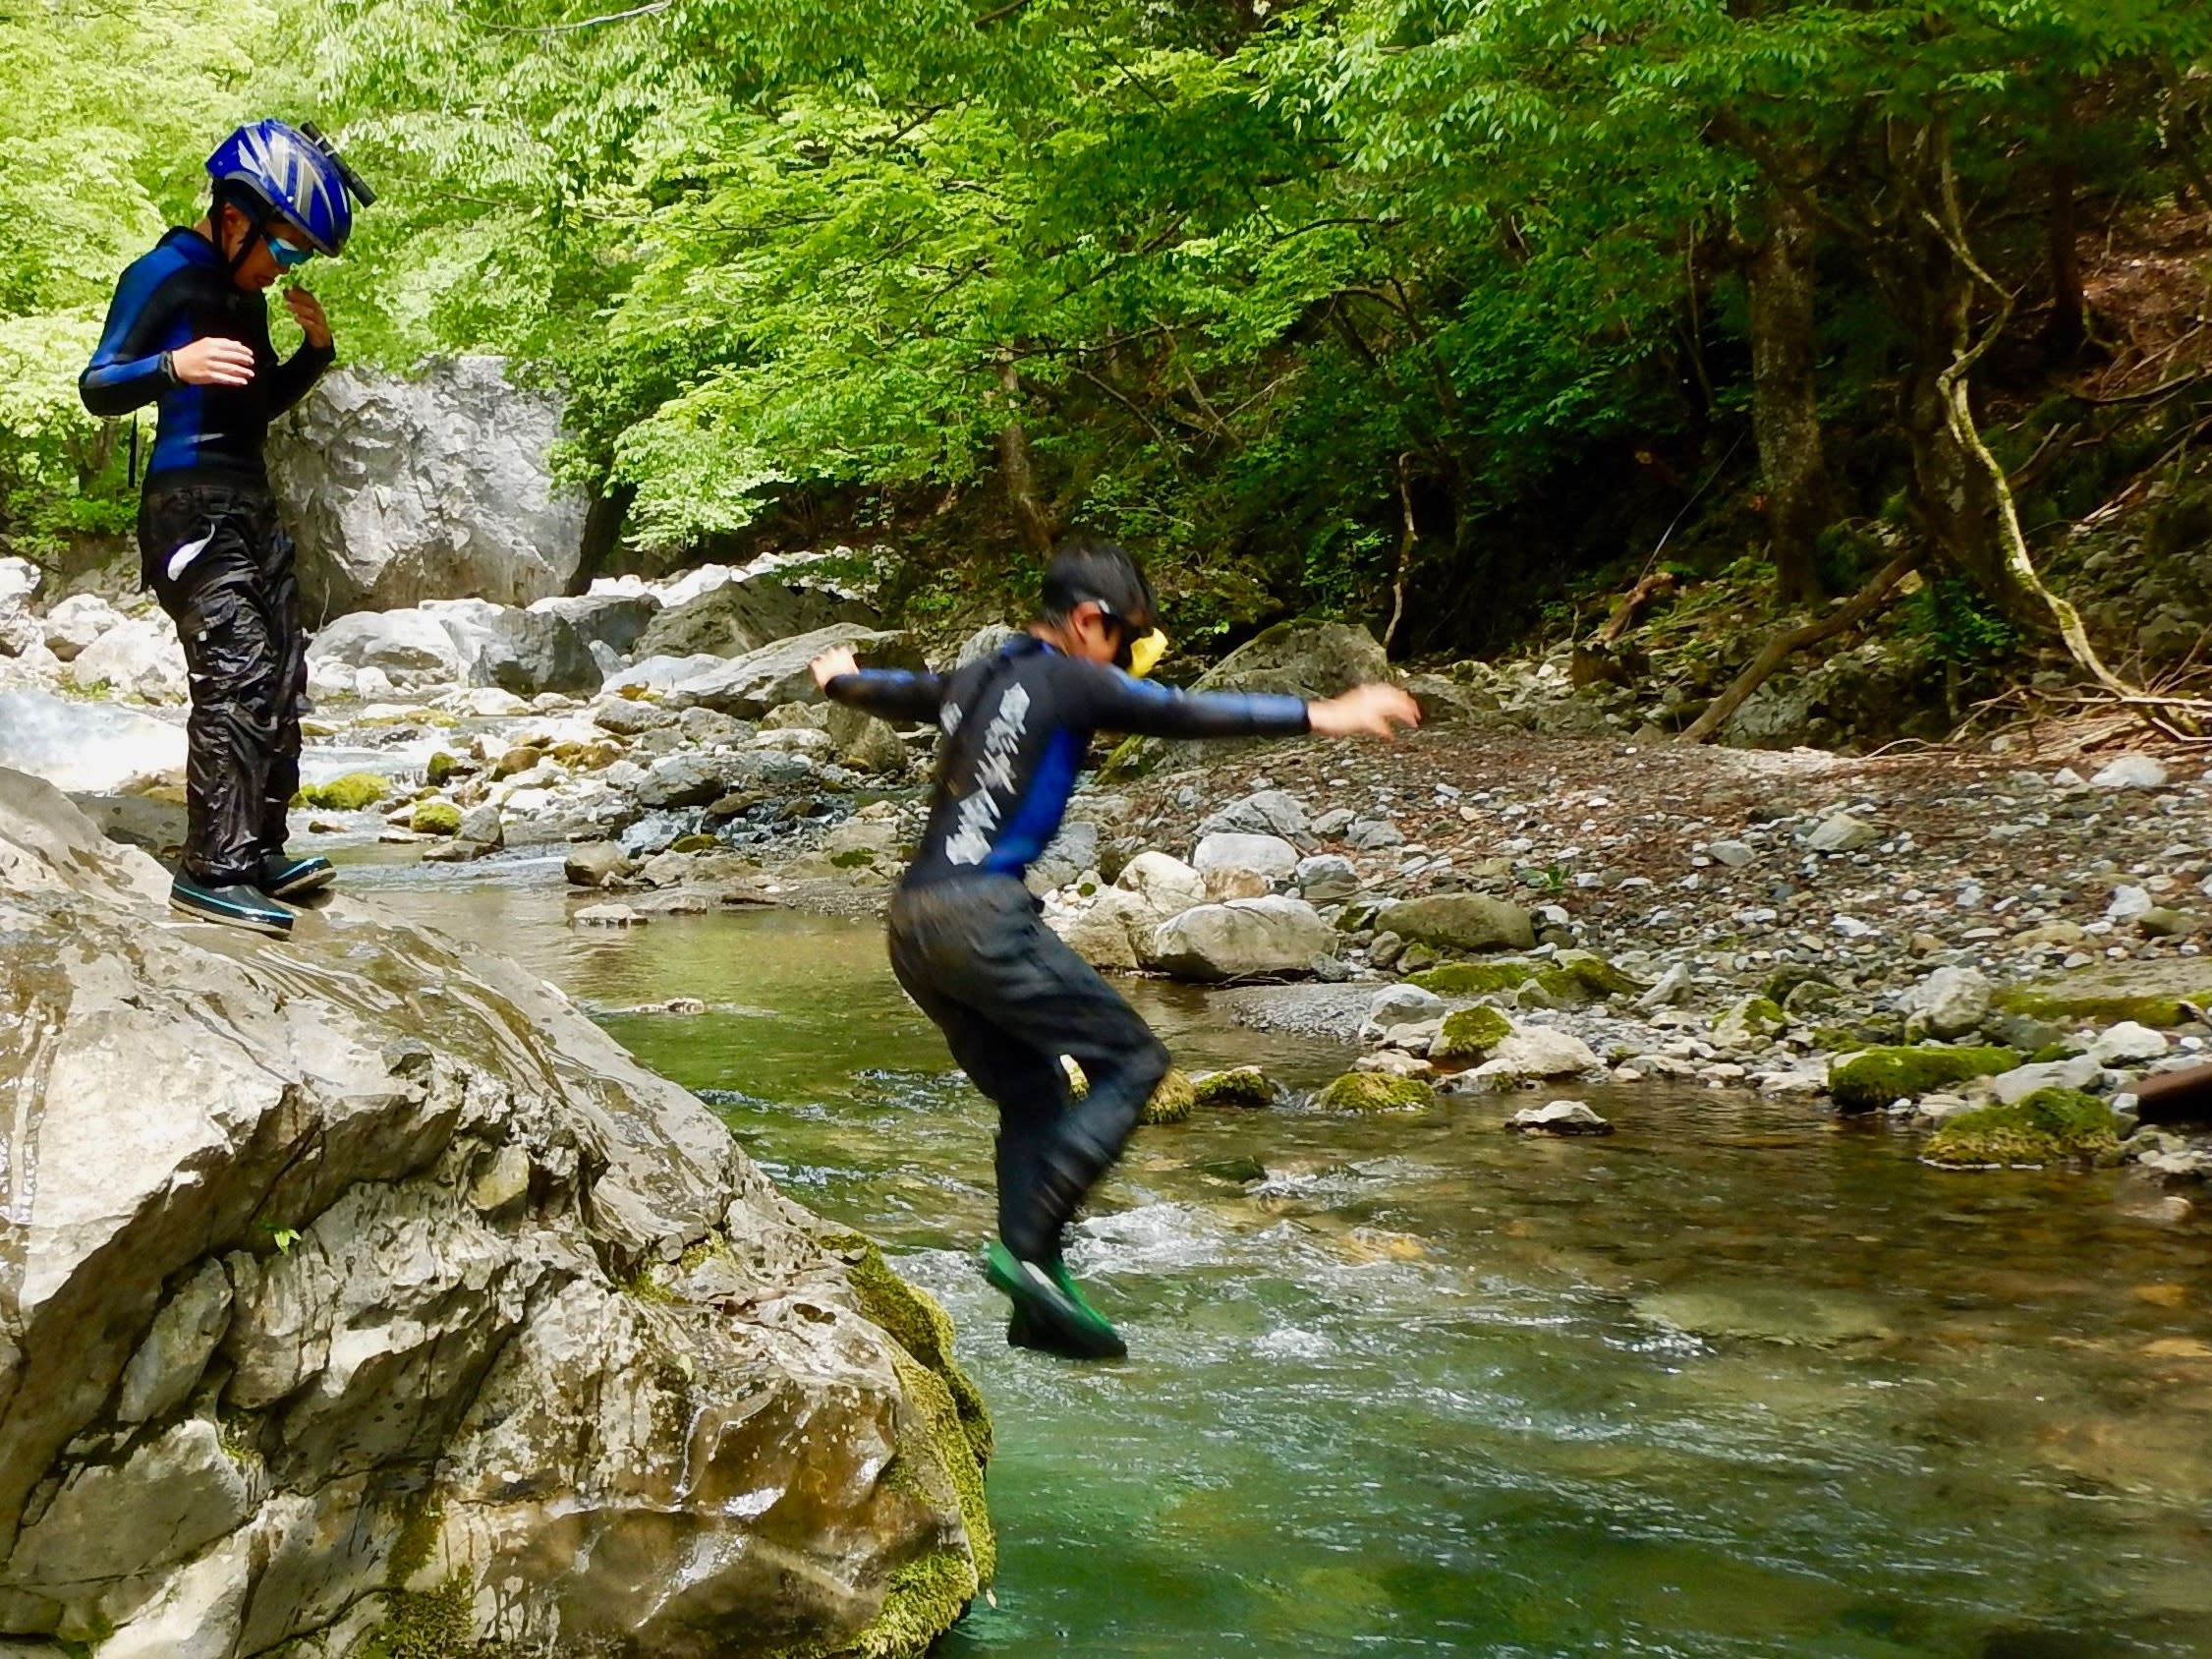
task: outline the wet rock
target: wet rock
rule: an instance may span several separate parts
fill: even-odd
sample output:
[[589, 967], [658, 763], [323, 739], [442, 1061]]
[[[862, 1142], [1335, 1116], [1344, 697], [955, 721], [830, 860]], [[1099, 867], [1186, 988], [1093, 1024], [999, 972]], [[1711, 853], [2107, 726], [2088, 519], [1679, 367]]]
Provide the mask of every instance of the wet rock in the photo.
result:
[[1153, 936], [1148, 964], [1182, 977], [1211, 981], [1249, 977], [1306, 975], [1312, 956], [1329, 950], [1333, 935], [1312, 906], [1296, 898], [1272, 896], [1197, 906], [1162, 923]]
[[106, 703], [85, 703], [35, 689], [0, 690], [0, 766], [38, 776], [65, 790], [82, 793], [113, 793], [181, 770], [185, 763], [184, 726], [140, 711]]
[[1248, 1110], [1271, 1108], [1277, 1102], [1278, 1089], [1258, 1066], [1243, 1066], [1200, 1075], [1194, 1079], [1194, 1105], [1201, 1109], [1225, 1109]]
[[1375, 993], [1369, 1001], [1362, 1041], [1379, 1041], [1383, 1032], [1392, 1027], [1443, 1018], [1448, 1009], [1443, 998], [1425, 989], [1407, 984], [1387, 986]]
[[1516, 1026], [1491, 1050], [1491, 1058], [1459, 1077], [1459, 1085], [1476, 1092], [1512, 1089], [1526, 1083], [1587, 1074], [1602, 1070], [1604, 1064], [1587, 1044], [1573, 1034], [1547, 1026]]
[[1909, 992], [1903, 1003], [1908, 1038], [1931, 1036], [1946, 1040], [1962, 1036], [1979, 1028], [1991, 1011], [1993, 988], [1988, 978], [1973, 968], [1943, 967], [1928, 976]]
[[1435, 1104], [1434, 1090], [1425, 1082], [1413, 1077], [1392, 1076], [1375, 1072], [1354, 1071], [1341, 1074], [1317, 1094], [1314, 1104], [1324, 1111], [1362, 1113], [1420, 1109]]
[[634, 865], [630, 857], [619, 844], [609, 841], [578, 843], [568, 849], [563, 862], [563, 876], [570, 885], [588, 888], [604, 887], [611, 879], [629, 874]]
[[1169, 1069], [1139, 1113], [1139, 1124], [1160, 1125], [1185, 1122], [1191, 1116], [1197, 1094], [1191, 1078], [1178, 1069]]
[[2042, 1166], [2094, 1158], [2115, 1150], [2119, 1143], [2114, 1117], [2105, 1102], [2063, 1085], [2051, 1085], [1994, 1106], [1961, 1113], [1947, 1119], [1931, 1138], [1924, 1154], [1925, 1162], [1949, 1167]]
[[2169, 776], [2166, 767], [2153, 757], [2132, 753], [2120, 756], [2095, 772], [2089, 780], [2093, 787], [2109, 790], [2159, 789], [2167, 785]]
[[1436, 1065], [1427, 1058], [1393, 1048], [1375, 1050], [1363, 1055], [1354, 1062], [1354, 1070], [1375, 1072], [1393, 1077], [1431, 1079], [1436, 1075]]
[[607, 903], [581, 908], [571, 918], [573, 925], [582, 927], [627, 928], [646, 925], [650, 918], [631, 906], [617, 903]]
[[1480, 1061], [1492, 1056], [1514, 1029], [1504, 1014], [1489, 1005], [1447, 1012], [1427, 1052], [1432, 1060], [1460, 1063]]
[[1541, 1106], [1522, 1109], [1506, 1121], [1505, 1128], [1516, 1131], [1563, 1136], [1602, 1135], [1614, 1133], [1616, 1127], [1582, 1101], [1559, 1100]]
[[1529, 912], [1507, 901], [1470, 893], [1446, 893], [1407, 900], [1391, 908], [1388, 917], [1390, 931], [1406, 939], [1448, 949], [1472, 951], [1532, 948], [1535, 944], [1534, 928]]

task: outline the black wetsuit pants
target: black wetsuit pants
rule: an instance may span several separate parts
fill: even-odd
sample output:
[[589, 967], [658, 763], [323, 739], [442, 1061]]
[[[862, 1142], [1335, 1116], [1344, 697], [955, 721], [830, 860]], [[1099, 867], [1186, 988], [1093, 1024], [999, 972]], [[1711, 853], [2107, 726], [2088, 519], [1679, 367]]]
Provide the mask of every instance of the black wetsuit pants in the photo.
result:
[[[1025, 886], [1009, 877], [986, 876], [942, 882], [895, 893], [889, 911], [889, 955], [903, 988], [944, 1033], [954, 1058], [978, 1089], [999, 1107], [996, 1164], [1000, 1238], [1022, 1260], [1050, 1261], [1058, 1254], [1060, 1234], [1090, 1188], [1117, 1160], [1146, 1103], [1168, 1068], [1168, 1052], [1133, 1008], [1041, 920]], [[1088, 1079], [1088, 1094], [1075, 1100], [1059, 1058], [1073, 1057]]]
[[182, 866], [187, 877], [208, 886], [251, 885], [258, 879], [262, 858], [284, 848], [289, 803], [299, 787], [300, 713], [306, 685], [306, 645], [290, 542], [265, 486], [201, 483], [166, 486], [149, 481], [138, 526], [143, 576], [178, 628], [189, 670], [191, 703], [188, 730], [188, 831]]

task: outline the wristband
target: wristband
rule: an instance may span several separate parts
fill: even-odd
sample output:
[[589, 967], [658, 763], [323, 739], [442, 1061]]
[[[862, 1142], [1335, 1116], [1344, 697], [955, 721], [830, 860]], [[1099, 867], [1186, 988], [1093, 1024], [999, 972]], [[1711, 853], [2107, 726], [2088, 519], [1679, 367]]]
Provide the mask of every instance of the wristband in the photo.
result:
[[165, 350], [158, 356], [158, 367], [161, 373], [167, 380], [171, 386], [181, 386], [183, 383], [175, 368], [173, 351]]

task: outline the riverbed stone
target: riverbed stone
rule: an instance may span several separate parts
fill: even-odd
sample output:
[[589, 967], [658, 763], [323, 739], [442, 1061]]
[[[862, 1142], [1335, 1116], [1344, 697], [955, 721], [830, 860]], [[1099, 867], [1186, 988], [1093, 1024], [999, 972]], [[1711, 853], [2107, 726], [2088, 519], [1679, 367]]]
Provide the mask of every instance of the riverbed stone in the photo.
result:
[[1603, 1062], [1583, 1040], [1559, 1028], [1536, 1025], [1517, 1025], [1491, 1049], [1490, 1058], [1457, 1078], [1457, 1086], [1477, 1092], [1513, 1089], [1525, 1083], [1578, 1076], [1602, 1070]]
[[1874, 826], [1847, 813], [1837, 812], [1821, 820], [1803, 835], [1804, 844], [1812, 851], [1831, 854], [1842, 854], [1857, 851], [1873, 845], [1882, 838], [1882, 831]]
[[1563, 1136], [1607, 1135], [1615, 1132], [1615, 1125], [1598, 1114], [1585, 1101], [1558, 1100], [1540, 1106], [1525, 1108], [1514, 1114], [1504, 1127], [1519, 1132]]
[[1246, 872], [1272, 886], [1287, 881], [1297, 869], [1299, 855], [1290, 842], [1276, 835], [1215, 830], [1199, 839], [1191, 864], [1205, 878], [1219, 872]]
[[174, 624], [160, 614], [125, 618], [103, 632], [65, 666], [68, 682], [82, 689], [101, 689], [157, 703], [182, 703], [188, 696], [189, 684], [185, 658]]
[[1383, 1031], [1395, 1026], [1442, 1019], [1447, 1010], [1447, 1004], [1442, 997], [1429, 990], [1410, 984], [1396, 984], [1380, 989], [1370, 998], [1362, 1037], [1371, 1031], [1378, 1042]]
[[2005, 1105], [2014, 1104], [2043, 1089], [2052, 1088], [2080, 1092], [2096, 1085], [2102, 1080], [2104, 1066], [2091, 1056], [2081, 1055], [2061, 1059], [2023, 1064], [1993, 1075], [1990, 1086], [1998, 1101]]
[[2164, 1058], [2170, 1045], [2163, 1034], [2133, 1021], [2123, 1021], [2107, 1028], [2090, 1043], [2086, 1053], [2100, 1064], [2109, 1067], [2124, 1067], [2143, 1064]]
[[1753, 995], [1736, 1000], [1716, 1021], [1713, 1029], [1715, 1042], [1729, 1048], [1761, 1048], [1787, 1027], [1788, 1017], [1782, 1007], [1763, 995]]
[[1508, 901], [1472, 893], [1445, 893], [1410, 899], [1390, 908], [1388, 918], [1390, 930], [1404, 939], [1447, 949], [1474, 951], [1532, 948], [1536, 943], [1532, 918], [1527, 910]]
[[1252, 977], [1302, 977], [1310, 973], [1311, 958], [1330, 949], [1333, 934], [1312, 906], [1299, 899], [1276, 895], [1202, 905], [1182, 912], [1155, 929], [1146, 964], [1184, 978], [1213, 981]]
[[1987, 976], [1972, 967], [1947, 966], [1936, 970], [1912, 989], [1903, 1001], [1907, 1037], [1931, 1036], [1946, 1040], [1961, 1037], [1979, 1028], [1992, 1010], [1993, 988]]
[[1312, 824], [1305, 805], [1283, 789], [1261, 789], [1207, 815], [1197, 827], [1202, 838], [1219, 832], [1273, 836], [1297, 844], [1311, 835]]
[[706, 707], [742, 718], [758, 718], [784, 702], [823, 702], [811, 672], [810, 663], [822, 653], [838, 646], [853, 649], [867, 666], [918, 669], [923, 665], [920, 652], [904, 631], [877, 629], [847, 621], [778, 640], [669, 686], [663, 696], [670, 708]]
[[1318, 905], [1349, 899], [1361, 891], [1361, 881], [1349, 860], [1334, 854], [1318, 854], [1301, 859], [1294, 868], [1293, 877], [1299, 895]]
[[1206, 881], [1195, 868], [1163, 852], [1146, 851], [1129, 860], [1116, 879], [1116, 886], [1139, 895], [1163, 921], [1185, 910], [1207, 902]]
[[2089, 780], [2093, 787], [2108, 790], [2153, 790], [2164, 788], [2169, 780], [2168, 771], [2164, 764], [2153, 757], [2137, 753], [2128, 753], [2116, 758], [2094, 773]]

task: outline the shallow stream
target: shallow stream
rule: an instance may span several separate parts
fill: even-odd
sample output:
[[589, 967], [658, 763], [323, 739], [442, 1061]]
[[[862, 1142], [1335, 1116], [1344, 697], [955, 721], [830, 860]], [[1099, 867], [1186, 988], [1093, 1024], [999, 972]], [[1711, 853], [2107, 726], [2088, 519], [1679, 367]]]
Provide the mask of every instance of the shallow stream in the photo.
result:
[[[878, 925], [778, 913], [660, 920], [633, 934], [576, 932], [555, 860], [460, 867], [356, 865], [348, 878], [417, 919], [516, 956], [599, 1010], [700, 997], [705, 1014], [602, 1013], [609, 1030], [654, 1067], [708, 1096], [750, 1151], [800, 1201], [880, 1237], [951, 1308], [998, 1427], [990, 1492], [1003, 1546], [995, 1608], [980, 1605], [938, 1650], [952, 1659], [1491, 1655], [1751, 1655], [2087, 1659], [2116, 1654], [2212, 1655], [2212, 1223], [2161, 1218], [2154, 1189], [2130, 1174], [1948, 1174], [1913, 1163], [1907, 1138], [1827, 1122], [1819, 1108], [1706, 1092], [1584, 1092], [1621, 1130], [1604, 1141], [1529, 1142], [1501, 1132], [1497, 1103], [1366, 1119], [1286, 1111], [1228, 1115], [1143, 1132], [1070, 1256], [1133, 1345], [1129, 1363], [1084, 1369], [1002, 1346], [1002, 1305], [969, 1266], [991, 1217], [988, 1114], [883, 967]], [[1190, 1068], [1259, 1060], [1294, 1084], [1341, 1070], [1343, 1051], [1228, 1026], [1194, 992], [1145, 984], [1136, 997]]]

